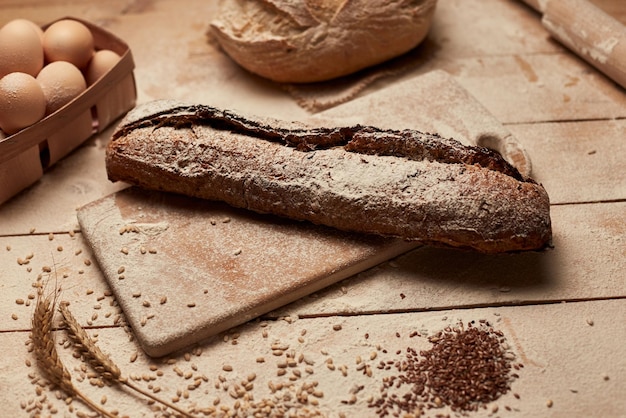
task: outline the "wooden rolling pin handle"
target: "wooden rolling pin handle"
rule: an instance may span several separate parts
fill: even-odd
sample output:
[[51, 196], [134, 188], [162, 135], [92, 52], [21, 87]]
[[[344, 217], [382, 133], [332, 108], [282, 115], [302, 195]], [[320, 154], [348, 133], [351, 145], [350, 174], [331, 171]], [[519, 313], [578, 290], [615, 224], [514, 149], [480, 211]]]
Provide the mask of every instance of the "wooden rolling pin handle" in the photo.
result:
[[626, 89], [626, 27], [620, 22], [612, 17], [590, 2], [585, 0], [552, 0], [544, 3], [542, 23], [552, 36], [600, 71]]

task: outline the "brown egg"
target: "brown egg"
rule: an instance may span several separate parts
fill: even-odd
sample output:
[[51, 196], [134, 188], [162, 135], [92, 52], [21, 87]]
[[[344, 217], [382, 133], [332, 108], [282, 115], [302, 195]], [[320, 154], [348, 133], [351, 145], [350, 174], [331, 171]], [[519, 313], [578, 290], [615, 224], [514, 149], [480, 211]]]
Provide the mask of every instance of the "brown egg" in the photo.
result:
[[32, 27], [39, 36], [41, 41], [43, 41], [43, 34], [44, 32], [42, 28], [38, 25], [32, 21], [25, 19], [21, 19], [17, 18], [19, 19], [15, 19], [15, 21], [22, 22]]
[[44, 93], [35, 78], [28, 74], [18, 72], [14, 72], [7, 75], [0, 79], [0, 127], [6, 134], [11, 135], [26, 127], [30, 126], [43, 118], [45, 114], [46, 104]]
[[119, 62], [121, 58], [118, 54], [113, 51], [104, 49], [106, 50], [100, 50], [96, 52], [90, 61], [85, 72], [86, 84], [91, 85], [97, 81], [101, 77], [105, 74]]
[[56, 22], [51, 25], [44, 31], [43, 40], [43, 48], [45, 56], [47, 62], [62, 61], [70, 62], [80, 69], [83, 70], [94, 54], [94, 40], [91, 31], [83, 24], [77, 21], [69, 19], [65, 19]]
[[45, 66], [38, 75], [36, 79], [40, 84], [46, 100], [46, 115], [51, 114], [65, 105], [86, 90], [86, 83], [82, 73], [75, 65], [65, 61], [55, 61]]
[[0, 77], [13, 72], [21, 72], [29, 74], [35, 77], [44, 65], [44, 56], [41, 36], [37, 25], [25, 19], [15, 19], [5, 24], [0, 30]]

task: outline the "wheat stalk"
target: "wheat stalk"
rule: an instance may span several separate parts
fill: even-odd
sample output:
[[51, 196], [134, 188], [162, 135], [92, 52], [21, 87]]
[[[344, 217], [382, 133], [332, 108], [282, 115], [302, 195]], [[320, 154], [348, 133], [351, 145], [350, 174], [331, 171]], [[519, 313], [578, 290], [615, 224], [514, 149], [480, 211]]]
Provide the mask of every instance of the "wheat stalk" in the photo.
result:
[[50, 381], [57, 386], [66, 392], [72, 394], [74, 388], [73, 387], [70, 374], [61, 361], [56, 350], [55, 342], [52, 336], [52, 324], [54, 313], [53, 307], [54, 303], [50, 296], [43, 298], [43, 291], [39, 288], [35, 309], [32, 320], [32, 340], [36, 357], [40, 364], [42, 370], [46, 372]]
[[84, 329], [69, 310], [68, 303], [61, 303], [59, 309], [63, 317], [63, 321], [67, 327], [70, 340], [71, 340], [87, 362], [101, 377], [111, 382], [118, 382], [139, 393], [179, 413], [186, 417], [194, 417], [188, 413], [135, 385], [123, 376], [118, 366], [111, 360], [109, 356], [102, 352], [95, 342]]
[[49, 380], [52, 383], [71, 396], [77, 397], [89, 407], [98, 413], [108, 418], [117, 418], [104, 410], [79, 391], [73, 384], [71, 379], [71, 375], [62, 362], [57, 352], [54, 338], [52, 332], [52, 325], [54, 314], [54, 308], [56, 304], [56, 291], [53, 299], [50, 295], [43, 297], [43, 290], [39, 288], [37, 294], [37, 298], [34, 312], [32, 320], [32, 339], [34, 350], [39, 367]]

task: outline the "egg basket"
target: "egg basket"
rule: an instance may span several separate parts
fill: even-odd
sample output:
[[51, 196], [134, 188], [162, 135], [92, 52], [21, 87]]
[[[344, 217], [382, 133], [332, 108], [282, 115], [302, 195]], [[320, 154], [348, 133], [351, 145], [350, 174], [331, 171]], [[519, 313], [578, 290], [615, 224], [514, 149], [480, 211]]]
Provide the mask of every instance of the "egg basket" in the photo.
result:
[[[90, 29], [94, 38], [95, 50], [108, 49], [120, 54], [121, 60], [97, 81], [86, 89], [83, 93], [64, 106], [40, 121], [12, 135], [0, 140], [0, 205], [41, 178], [46, 170], [96, 133], [100, 132], [136, 105], [137, 92], [133, 72], [134, 64], [131, 52], [127, 44], [114, 35], [91, 23], [74, 17], [63, 17], [80, 22]], [[54, 22], [43, 27], [44, 30]]]

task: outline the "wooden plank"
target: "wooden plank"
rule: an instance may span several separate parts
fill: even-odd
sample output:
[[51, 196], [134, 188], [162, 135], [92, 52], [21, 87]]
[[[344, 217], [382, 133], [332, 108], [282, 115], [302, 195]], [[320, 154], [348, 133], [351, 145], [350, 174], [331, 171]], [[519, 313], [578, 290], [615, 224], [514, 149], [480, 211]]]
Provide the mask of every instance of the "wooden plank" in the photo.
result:
[[551, 54], [500, 56], [461, 59], [441, 64], [443, 69], [447, 71], [480, 102], [503, 123], [508, 124], [622, 118], [626, 116], [626, 94], [611, 81], [571, 53]]
[[[279, 406], [293, 405], [291, 412], [318, 411], [326, 416], [376, 416], [374, 409], [368, 407], [368, 401], [380, 398], [384, 378], [400, 374], [392, 364], [405, 359], [407, 346], [418, 351], [432, 348], [427, 338], [449, 326], [485, 320], [503, 334], [515, 364], [521, 363], [524, 367], [513, 371], [519, 376], [511, 382], [511, 391], [470, 415], [478, 418], [513, 415], [522, 417], [551, 416], [619, 416], [626, 408], [626, 401], [622, 395], [626, 389], [626, 327], [616, 325], [615, 319], [623, 316], [625, 300], [606, 300], [536, 306], [491, 308], [349, 317], [331, 317], [249, 323], [231, 332], [201, 343], [192, 349], [161, 359], [151, 360], [140, 354], [133, 360], [138, 347], [121, 328], [89, 329], [88, 333], [97, 339], [97, 344], [135, 384], [180, 407], [192, 409], [198, 417], [215, 405], [233, 410], [238, 400], [240, 411], [250, 406], [251, 402], [236, 396], [235, 389], [250, 378], [252, 385], [246, 393], [257, 402], [270, 398]], [[2, 386], [3, 411], [11, 416], [28, 416], [39, 400], [46, 412], [54, 407], [61, 416], [89, 411], [76, 399], [67, 404], [63, 395], [34, 383], [41, 380], [33, 355], [28, 352], [28, 332], [0, 333], [0, 346], [4, 354], [0, 360], [0, 370], [11, 382]], [[73, 356], [73, 347], [61, 343], [67, 338], [62, 330], [56, 333], [58, 355], [73, 377], [74, 384], [85, 394], [109, 410], [117, 410], [121, 416], [152, 417], [156, 412], [142, 397], [109, 385], [97, 386], [97, 380], [87, 379], [88, 369], [81, 370], [80, 361]], [[309, 393], [306, 405], [297, 401], [296, 391], [313, 384], [318, 396]], [[388, 391], [401, 396], [412, 388], [409, 384]], [[425, 410], [427, 416], [449, 412], [447, 408]], [[292, 353], [295, 364], [288, 367], [286, 353]], [[380, 362], [392, 362], [388, 370], [379, 368]], [[273, 352], [272, 346], [287, 347], [282, 353]], [[276, 388], [279, 383], [285, 387], [272, 393], [270, 387]], [[78, 318], [84, 319], [83, 312], [73, 311]], [[223, 371], [225, 365], [231, 366], [233, 371]], [[286, 370], [285, 375], [279, 377], [278, 370]]]
[[37, 293], [38, 286], [42, 286], [48, 291], [52, 291], [55, 287], [61, 289], [60, 298], [70, 302], [74, 310], [89, 315], [84, 325], [105, 326], [114, 326], [116, 321], [120, 321], [120, 310], [103, 276], [89, 247], [80, 234], [64, 234], [41, 234], [0, 238], [0, 264], [3, 268], [0, 272], [2, 294], [0, 306], [0, 331], [14, 331], [30, 329], [32, 312]]
[[554, 249], [545, 252], [490, 256], [426, 247], [420, 248], [332, 286], [274, 312], [271, 316], [308, 316], [445, 309], [453, 307], [492, 306], [512, 304], [524, 304], [586, 299], [626, 297], [626, 285], [623, 272], [626, 268], [626, 225], [624, 218], [626, 202], [600, 204], [552, 206]]
[[45, 0], [2, 0], [2, 14], [0, 17], [0, 26], [10, 20], [20, 18], [25, 18], [31, 20], [40, 25], [43, 25], [59, 18], [67, 16], [73, 16], [82, 18], [91, 21], [103, 21], [109, 16], [118, 15], [124, 12], [132, 2], [125, 0], [116, 0], [104, 2], [92, 2], [76, 1], [54, 0], [47, 1]]
[[624, 139], [626, 132], [626, 123], [623, 119], [602, 121], [511, 125], [507, 126], [521, 142], [528, 153], [533, 164], [533, 177], [543, 184], [548, 192], [552, 204], [574, 203], [579, 202], [621, 200], [626, 199], [626, 143]]
[[553, 53], [560, 51], [560, 47], [553, 42], [549, 41], [549, 35], [542, 26], [538, 14], [522, 2], [494, 0], [439, 0], [431, 29], [428, 37], [436, 46], [438, 59], [453, 60], [479, 56], [481, 57], [520, 54]]
[[[382, 312], [438, 310], [460, 307], [539, 303], [571, 300], [626, 297], [626, 284], [622, 278], [626, 265], [625, 222], [626, 202], [598, 204], [554, 206], [552, 212], [554, 228], [554, 249], [543, 253], [527, 253], [514, 255], [484, 256], [458, 251], [429, 248], [415, 250], [394, 260], [347, 279], [272, 313], [270, 317], [290, 315], [294, 317], [345, 314], [355, 315]], [[65, 289], [63, 296], [87, 319], [98, 314], [92, 325], [114, 325], [119, 310], [87, 244], [80, 235], [58, 234], [50, 241], [48, 235], [5, 237], [0, 239], [0, 263], [3, 267], [3, 301], [0, 305], [0, 330], [28, 329], [30, 307], [16, 303], [17, 299], [27, 300], [33, 289], [31, 285], [46, 266], [53, 267], [52, 274], [43, 274]], [[18, 264], [18, 258], [25, 258], [32, 253], [35, 257], [27, 264]], [[10, 318], [14, 312], [18, 320]], [[87, 259], [92, 265], [84, 265]]]
[[[253, 393], [256, 400], [269, 396], [268, 382], [288, 381], [276, 376], [278, 359], [272, 355], [271, 344], [278, 340], [315, 360], [310, 377], [300, 363], [301, 379], [294, 384], [317, 381], [324, 394], [317, 407], [332, 416], [372, 416], [366, 400], [379, 395], [383, 373], [374, 368], [371, 379], [357, 369], [356, 356], [368, 361], [370, 352], [377, 351], [377, 360], [399, 360], [395, 350], [429, 347], [424, 338], [407, 337], [416, 330], [428, 335], [457, 320], [491, 319], [504, 333], [523, 365], [510, 393], [496, 402], [500, 412], [492, 413], [493, 404], [471, 416], [620, 416], [626, 409], [625, 328], [617, 325], [624, 312], [624, 179], [620, 171], [624, 153], [624, 92], [551, 40], [540, 26], [540, 16], [517, 0], [441, 0], [431, 38], [438, 48], [431, 61], [413, 74], [371, 87], [362, 96], [434, 67], [448, 71], [519, 138], [534, 160], [536, 177], [546, 185], [554, 202], [555, 249], [545, 254], [504, 256], [496, 260], [428, 248], [419, 250], [343, 282], [273, 315], [294, 315], [289, 321], [269, 321], [267, 327], [253, 321], [185, 353], [172, 355], [173, 364], [139, 355], [136, 362], [129, 361], [139, 347], [114, 319], [122, 316], [81, 236], [66, 233], [75, 227], [75, 207], [113, 191], [104, 179], [102, 149], [109, 136], [103, 134], [65, 160], [39, 184], [0, 211], [0, 346], [5, 351], [0, 363], [2, 411], [11, 416], [31, 416], [38, 399], [46, 409], [49, 401], [65, 417], [87, 409], [74, 400], [69, 406], [54, 393], [30, 383], [38, 378], [27, 345], [32, 305], [25, 305], [43, 266], [56, 266], [65, 297], [82, 324], [96, 326], [88, 332], [98, 335], [98, 344], [138, 383], [171, 401], [181, 391], [179, 405], [210, 408], [218, 397], [221, 405], [233, 408], [236, 401], [227, 392], [252, 372], [257, 373]], [[309, 116], [276, 86], [243, 72], [203, 37], [216, 5], [198, 0], [162, 0], [157, 2], [11, 1], [2, 2], [2, 20], [23, 16], [41, 23], [72, 13], [103, 24], [129, 42], [136, 57], [140, 100], [169, 97], [297, 119]], [[78, 385], [99, 403], [106, 394], [106, 407], [134, 417], [155, 416], [146, 401], [114, 388], [92, 386], [69, 348], [58, 345], [63, 361], [67, 363]], [[624, 22], [623, 1], [593, 0]], [[347, 367], [347, 377], [326, 367], [327, 358]], [[228, 390], [214, 388], [221, 374], [230, 384]], [[18, 265], [17, 258], [35, 253], [30, 264]], [[438, 311], [378, 314], [382, 311], [420, 311], [428, 308]], [[350, 406], [351, 389], [363, 386]], [[202, 380], [198, 389], [188, 389], [197, 376]], [[233, 365], [233, 373], [221, 370], [224, 361]], [[48, 240], [48, 230], [65, 231]], [[472, 308], [481, 304], [515, 306]], [[580, 202], [622, 200], [588, 205]], [[256, 363], [256, 356], [264, 356], [266, 363]], [[572, 303], [545, 304], [563, 299]], [[335, 313], [358, 314], [336, 318]], [[574, 301], [597, 298], [613, 300]]]

